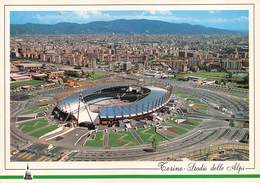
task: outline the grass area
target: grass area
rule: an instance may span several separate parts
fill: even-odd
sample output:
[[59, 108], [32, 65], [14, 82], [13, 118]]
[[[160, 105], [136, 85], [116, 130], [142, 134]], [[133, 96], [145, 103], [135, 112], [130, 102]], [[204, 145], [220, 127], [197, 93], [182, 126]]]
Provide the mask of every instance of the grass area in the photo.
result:
[[176, 91], [178, 90], [175, 91], [174, 89], [173, 94], [174, 95], [180, 98], [186, 99], [193, 102], [200, 102], [200, 99], [189, 94], [186, 94], [186, 93], [182, 91]]
[[170, 125], [176, 124], [175, 119], [171, 119], [173, 120], [169, 120], [161, 122], [161, 125], [172, 126]]
[[193, 109], [201, 112], [207, 112], [208, 108], [208, 105], [204, 103], [194, 103], [192, 106]]
[[32, 85], [39, 85], [44, 83], [44, 81], [40, 80], [29, 80], [27, 81], [19, 81], [11, 83], [11, 88], [16, 88], [21, 86]]
[[52, 103], [50, 101], [46, 101], [41, 103], [40, 103], [36, 105], [32, 106], [29, 107], [24, 110], [23, 110], [21, 114], [28, 114], [37, 113], [44, 110], [47, 106], [48, 105]]
[[173, 126], [167, 129], [168, 130], [173, 132], [179, 135], [183, 134], [189, 131], [188, 130], [188, 129], [183, 128], [176, 125]]
[[101, 147], [103, 146], [103, 132], [97, 132], [95, 138], [96, 139], [88, 139], [85, 145], [86, 146]]
[[109, 137], [109, 146], [112, 147], [129, 146], [137, 145], [139, 144], [137, 140], [134, 138], [130, 132], [121, 131], [119, 132], [110, 132]]
[[58, 125], [54, 124], [55, 125], [51, 125], [44, 128], [42, 128], [38, 130], [34, 131], [31, 133], [29, 133], [30, 136], [37, 137], [38, 138], [44, 135], [45, 134], [46, 134], [58, 128]]
[[238, 88], [238, 89], [246, 91], [250, 89], [249, 88], [248, 84], [243, 84], [232, 82], [230, 82], [226, 85], [231, 87], [234, 88]]
[[16, 127], [24, 133], [30, 133], [32, 131], [37, 129], [48, 125], [48, 121], [45, 119], [36, 119], [38, 120], [34, 120], [24, 123], [16, 125], [18, 126]]
[[28, 114], [37, 113], [41, 111], [42, 109], [42, 107], [36, 106], [32, 106], [27, 108], [20, 114]]
[[155, 136], [158, 142], [168, 140], [159, 134], [155, 132], [155, 127], [151, 127], [146, 129], [141, 129], [141, 128], [137, 130], [137, 131], [143, 140], [145, 144], [146, 143], [147, 144], [148, 143], [152, 143], [152, 142]]
[[38, 105], [39, 106], [46, 106], [53, 103], [53, 101], [49, 100], [43, 100], [45, 101], [41, 101]]
[[194, 97], [190, 97], [188, 98], [187, 99], [187, 100], [193, 102], [197, 103], [201, 103], [201, 100], [198, 98]]
[[91, 78], [94, 80], [99, 79], [103, 77], [104, 77], [105, 74], [101, 72], [95, 71], [97, 72], [93, 72], [95, 73], [91, 75]]
[[181, 127], [183, 127], [189, 130], [193, 129], [194, 127], [192, 124], [188, 123], [183, 123], [178, 125]]
[[190, 130], [194, 128], [194, 127], [198, 125], [203, 121], [199, 119], [194, 119], [190, 118], [190, 119], [187, 120], [189, 121], [179, 124], [179, 126], [180, 126]]
[[233, 72], [232, 77], [242, 78], [248, 75], [248, 73], [234, 73]]
[[199, 125], [202, 120], [189, 118], [187, 121], [179, 124], [178, 125], [175, 121], [175, 119], [171, 120], [169, 120], [165, 122], [161, 123], [164, 125], [166, 125], [171, 126], [168, 129], [168, 130], [173, 132], [179, 135], [183, 134], [194, 128], [195, 126]]
[[45, 134], [58, 128], [58, 124], [57, 126], [56, 124], [48, 126], [49, 123], [48, 122], [46, 119], [36, 119], [38, 120], [33, 120], [28, 122], [16, 125], [17, 128], [22, 131], [22, 132], [34, 137], [38, 137], [37, 138]]
[[203, 120], [198, 119], [194, 119], [190, 118], [189, 121], [192, 125], [196, 126], [200, 124], [202, 121]]
[[228, 76], [228, 73], [224, 72], [214, 72], [198, 71], [200, 72], [186, 73], [181, 73], [177, 74], [176, 78], [177, 77], [178, 78], [191, 76], [205, 78], [209, 80], [219, 80], [227, 78], [225, 77]]
[[249, 100], [249, 95], [247, 95], [237, 92], [229, 92], [228, 94], [232, 96], [238, 97], [248, 102]]
[[190, 94], [186, 94], [180, 91], [176, 90], [174, 90], [173, 93], [174, 95], [179, 97], [182, 98], [191, 98], [191, 95]]

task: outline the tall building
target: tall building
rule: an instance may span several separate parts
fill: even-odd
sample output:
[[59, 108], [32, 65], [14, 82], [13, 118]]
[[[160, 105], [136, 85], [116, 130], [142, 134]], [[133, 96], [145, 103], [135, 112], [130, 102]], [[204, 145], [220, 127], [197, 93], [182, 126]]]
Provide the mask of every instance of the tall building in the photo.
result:
[[226, 60], [221, 60], [220, 64], [221, 68], [225, 69], [226, 70], [241, 70], [242, 68], [242, 61], [240, 60], [236, 60], [224, 59]]

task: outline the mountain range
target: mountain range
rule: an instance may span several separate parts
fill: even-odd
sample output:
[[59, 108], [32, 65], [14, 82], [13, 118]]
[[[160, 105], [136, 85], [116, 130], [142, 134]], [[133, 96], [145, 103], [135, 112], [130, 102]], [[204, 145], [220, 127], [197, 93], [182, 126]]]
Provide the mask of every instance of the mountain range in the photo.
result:
[[20, 24], [10, 24], [10, 31], [11, 35], [18, 35], [22, 34], [35, 35], [48, 35], [79, 34], [99, 34], [110, 33], [133, 34], [166, 34], [189, 35], [200, 35], [204, 34], [208, 35], [219, 34], [238, 34], [242, 32], [228, 30], [209, 27], [198, 25], [193, 25], [186, 23], [171, 23], [157, 20], [137, 19], [130, 20], [122, 19], [110, 21], [97, 21], [84, 24], [72, 23], [63, 22], [55, 24], [36, 24], [32, 23]]

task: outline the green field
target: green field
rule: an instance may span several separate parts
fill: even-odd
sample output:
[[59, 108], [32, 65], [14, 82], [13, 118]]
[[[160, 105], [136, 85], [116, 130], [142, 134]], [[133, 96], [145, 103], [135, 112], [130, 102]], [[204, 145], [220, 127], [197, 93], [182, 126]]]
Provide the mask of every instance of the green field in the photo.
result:
[[22, 111], [21, 115], [22, 114], [28, 114], [37, 113], [44, 110], [50, 103], [51, 105], [51, 102], [49, 101], [45, 101], [47, 102], [43, 102], [33, 106], [31, 106]]
[[189, 121], [192, 125], [196, 126], [200, 124], [202, 121], [203, 120], [190, 118]]
[[200, 102], [200, 99], [191, 95], [192, 94], [188, 94], [182, 91], [174, 90], [173, 93], [173, 95], [177, 96], [177, 97], [189, 100], [193, 102]]
[[54, 124], [55, 125], [51, 125], [40, 129], [36, 130], [31, 133], [29, 133], [30, 136], [37, 137], [38, 138], [45, 134], [47, 134], [47, 133], [52, 131], [58, 128], [58, 125]]
[[190, 130], [182, 127], [181, 128], [179, 124], [178, 126], [176, 125], [172, 125], [172, 127], [168, 128], [168, 130], [173, 132], [179, 135], [181, 135], [189, 131]]
[[53, 101], [49, 100], [45, 100], [43, 101], [42, 101], [38, 104], [36, 105], [41, 106], [46, 106], [53, 103]]
[[25, 123], [19, 124], [17, 126], [18, 129], [25, 133], [30, 133], [32, 131], [48, 125], [48, 121], [45, 119], [36, 119], [38, 120], [33, 120]]
[[96, 72], [98, 71], [94, 72], [95, 73], [91, 75], [91, 78], [94, 80], [99, 79], [103, 77], [104, 77], [105, 74], [101, 72]]
[[199, 98], [191, 96], [192, 97], [188, 97], [187, 100], [191, 102], [200, 103], [201, 103], [201, 100]]
[[58, 125], [54, 124], [55, 125], [50, 125], [48, 126], [49, 123], [48, 122], [46, 119], [36, 119], [38, 120], [33, 120], [28, 122], [16, 125], [17, 128], [22, 131], [22, 132], [34, 137], [39, 137], [49, 132], [54, 130], [54, 129], [58, 128]]
[[182, 123], [184, 124], [180, 124], [179, 126], [189, 130], [193, 129], [195, 127], [191, 124], [187, 123]]
[[110, 132], [109, 137], [109, 146], [112, 147], [128, 146], [132, 146], [137, 145], [139, 144], [137, 140], [134, 138], [130, 132], [126, 132], [124, 131], [122, 132]]
[[226, 84], [228, 85], [226, 86], [229, 86], [233, 88], [237, 88], [241, 90], [248, 91], [249, 89], [249, 88], [248, 84], [243, 84], [231, 82], [230, 82]]
[[43, 107], [36, 106], [32, 106], [27, 108], [20, 114], [28, 114], [37, 113], [41, 111], [42, 111]]
[[40, 80], [31, 80], [27, 81], [19, 81], [12, 83], [11, 84], [11, 88], [16, 88], [21, 86], [32, 85], [39, 85], [44, 83], [44, 81]]
[[169, 120], [161, 122], [160, 124], [166, 126], [171, 126], [172, 124], [176, 124], [175, 119], [171, 119], [173, 120]]
[[186, 123], [179, 124], [179, 126], [183, 127], [189, 130], [193, 129], [193, 128], [198, 125], [203, 121], [199, 119], [193, 119], [191, 118], [187, 120], [189, 121]]
[[174, 95], [181, 98], [191, 98], [193, 97], [189, 94], [186, 94], [185, 92], [177, 90], [173, 90], [172, 94], [173, 92], [173, 96]]
[[85, 146], [101, 147], [103, 146], [103, 132], [97, 132], [95, 138], [96, 139], [88, 139], [86, 143], [85, 142]]
[[52, 103], [53, 102], [47, 101], [43, 102], [42, 102], [36, 105], [28, 107], [23, 110], [21, 114], [28, 114], [37, 113], [43, 111], [48, 105]]
[[197, 119], [193, 119], [189, 118], [188, 121], [189, 122], [180, 123], [182, 124], [177, 124], [175, 121], [175, 119], [166, 121], [160, 124], [170, 126], [168, 129], [168, 130], [173, 132], [179, 135], [183, 134], [194, 128], [196, 126], [200, 124], [202, 120]]
[[214, 72], [198, 71], [200, 72], [186, 73], [181, 73], [176, 75], [177, 78], [192, 76], [197, 77], [205, 78], [209, 80], [219, 80], [227, 78], [225, 77], [228, 76], [228, 73], [224, 72]]
[[204, 113], [208, 111], [208, 105], [204, 103], [193, 103], [193, 106], [191, 108], [198, 111], [203, 112], [204, 112]]
[[235, 97], [239, 97], [239, 98], [244, 100], [248, 102], [249, 100], [249, 95], [245, 95], [244, 93], [233, 92], [229, 92], [228, 94]]
[[137, 131], [143, 140], [145, 144], [146, 143], [147, 145], [147, 143], [151, 143], [153, 140], [155, 136], [158, 142], [168, 140], [159, 134], [155, 132], [155, 127], [149, 127], [151, 128], [143, 129], [145, 128], [141, 129], [141, 128], [137, 130]]

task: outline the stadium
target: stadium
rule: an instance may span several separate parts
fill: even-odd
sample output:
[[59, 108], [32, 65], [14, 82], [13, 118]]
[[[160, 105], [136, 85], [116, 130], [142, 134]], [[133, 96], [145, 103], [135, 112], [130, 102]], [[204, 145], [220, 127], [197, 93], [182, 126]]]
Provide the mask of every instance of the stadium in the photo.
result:
[[86, 89], [78, 93], [69, 96], [58, 102], [52, 113], [56, 119], [63, 123], [69, 123], [75, 125], [90, 126], [94, 127], [98, 124], [108, 124], [112, 122], [117, 122], [121, 120], [133, 118], [141, 118], [146, 116], [158, 110], [168, 103], [171, 97], [172, 90], [172, 86], [167, 83], [160, 84], [160, 86], [154, 85], [143, 86], [139, 84], [119, 83], [114, 83], [114, 84], [98, 86], [91, 88]]

